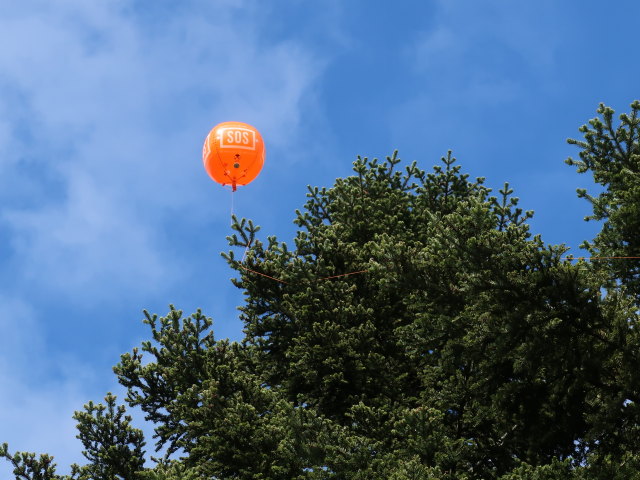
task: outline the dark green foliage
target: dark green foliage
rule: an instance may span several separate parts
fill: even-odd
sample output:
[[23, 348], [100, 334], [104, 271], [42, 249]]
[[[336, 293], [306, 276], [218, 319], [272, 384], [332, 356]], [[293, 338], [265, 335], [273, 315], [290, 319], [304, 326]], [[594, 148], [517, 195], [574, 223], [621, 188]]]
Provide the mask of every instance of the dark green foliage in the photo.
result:
[[183, 463], [195, 473], [209, 478], [214, 475], [224, 478], [295, 478], [315, 455], [317, 436], [323, 432], [322, 421], [315, 413], [296, 407], [275, 389], [266, 384], [259, 375], [257, 351], [225, 340], [215, 341], [209, 329], [211, 321], [199, 312], [187, 318], [182, 318], [182, 312], [172, 308], [168, 316], [160, 319], [147, 313], [146, 321], [151, 327], [155, 344], [148, 342], [143, 343], [143, 351], [152, 355], [153, 361], [143, 366], [141, 353], [125, 354], [114, 369], [123, 385], [129, 389], [128, 401], [132, 405], [139, 405], [147, 414], [146, 418], [155, 422], [159, 448], [167, 444], [169, 454], [179, 449], [187, 455]]
[[197, 409], [202, 403], [196, 394], [206, 378], [206, 355], [211, 356], [215, 343], [212, 332], [206, 333], [212, 322], [199, 312], [186, 319], [181, 319], [182, 313], [172, 307], [168, 315], [158, 320], [157, 315], [150, 315], [146, 310], [144, 322], [150, 326], [153, 340], [143, 342], [141, 351], [154, 357], [154, 362], [142, 365], [143, 354], [136, 347], [132, 353], [123, 354], [120, 364], [113, 368], [122, 385], [128, 389], [127, 402], [132, 406], [139, 406], [146, 414], [145, 420], [150, 420], [157, 425], [156, 433], [158, 440], [156, 445], [158, 449], [168, 444], [168, 455], [189, 444], [185, 425], [181, 423], [178, 411]]
[[[333, 188], [310, 188], [305, 208], [297, 213], [294, 249], [270, 236], [263, 244], [252, 221], [235, 219], [230, 244], [240, 248], [241, 260], [232, 251], [224, 255], [238, 276], [233, 282], [247, 295], [241, 313], [246, 338], [240, 343], [214, 339], [211, 320], [198, 311], [187, 318], [172, 306], [166, 318], [144, 313], [153, 339], [123, 356], [114, 371], [127, 392], [126, 403], [142, 410], [155, 427], [156, 447], [167, 452], [152, 468], [142, 468], [142, 433], [132, 428], [112, 395], [106, 397], [107, 406], [89, 404], [76, 417], [89, 465], [73, 468], [72, 478], [172, 480], [217, 479], [394, 479], [460, 479], [535, 480], [635, 478], [640, 464], [640, 336], [638, 329], [637, 272], [632, 262], [573, 263], [565, 259], [566, 247], [549, 245], [530, 233], [527, 221], [533, 213], [522, 210], [508, 183], [494, 197], [482, 178], [469, 180], [450, 153], [429, 173], [412, 164], [403, 169], [396, 153], [385, 161], [357, 159], [352, 177], [337, 180]], [[638, 196], [637, 114], [640, 104], [634, 103], [632, 115], [622, 117], [623, 126], [614, 131], [609, 110], [601, 106], [604, 121], [585, 128], [579, 171], [592, 170], [606, 191], [592, 200], [596, 219], [605, 221], [603, 230], [589, 247], [594, 254], [630, 256], [635, 250]], [[9, 456], [6, 446], [0, 452], [13, 463], [21, 479], [57, 479], [49, 457]]]
[[72, 478], [91, 480], [133, 479], [136, 473], [143, 469], [144, 461], [144, 437], [142, 431], [131, 426], [131, 416], [125, 415], [126, 407], [116, 405], [116, 397], [109, 392], [105, 397], [106, 406], [100, 403], [96, 405], [91, 401], [84, 406], [84, 411], [75, 412], [74, 419], [78, 421], [79, 438], [85, 449], [82, 453], [90, 463], [81, 467], [73, 464], [72, 473]]
[[72, 465], [70, 476], [60, 476], [55, 474], [55, 465], [50, 455], [40, 455], [37, 459], [35, 454], [25, 452], [9, 455], [7, 443], [0, 447], [0, 457], [5, 457], [13, 464], [15, 479], [34, 480], [125, 480], [134, 479], [137, 473], [143, 469], [144, 461], [144, 440], [142, 431], [131, 427], [131, 417], [125, 414], [125, 407], [116, 405], [116, 397], [109, 393], [105, 398], [106, 405], [90, 402], [84, 406], [84, 411], [75, 412], [74, 417], [78, 422], [79, 437], [85, 449], [82, 453], [90, 463], [84, 466]]
[[[636, 101], [631, 104], [631, 110], [629, 114], [624, 113], [619, 116], [619, 125], [614, 125], [614, 110], [600, 103], [597, 112], [600, 116], [590, 120], [588, 125], [583, 125], [580, 129], [584, 136], [584, 140], [569, 139], [568, 143], [580, 146], [579, 161], [569, 158], [566, 163], [577, 166], [578, 173], [591, 172], [596, 183], [602, 186], [604, 190], [596, 196], [589, 195], [585, 189], [578, 189], [578, 195], [589, 200], [593, 207], [593, 214], [584, 220], [604, 220], [603, 228], [592, 242], [585, 242], [584, 246], [595, 256], [640, 257], [640, 117], [640, 102]], [[640, 305], [640, 258], [618, 258], [598, 260], [597, 265], [609, 274], [609, 287], [619, 282], [631, 293], [636, 296], [636, 302]]]
[[[428, 175], [411, 164], [404, 174], [395, 170], [399, 160], [394, 156], [383, 162], [360, 160], [354, 165], [357, 176], [338, 180], [331, 190], [311, 189], [305, 213], [299, 212], [295, 252], [271, 238], [266, 246], [255, 240], [251, 225], [235, 225], [241, 237], [234, 236], [231, 243], [249, 249], [238, 285], [248, 293], [243, 311], [248, 343], [264, 355], [260, 367], [269, 383], [283, 389], [292, 401], [299, 396], [328, 418], [371, 441], [370, 452], [395, 452], [411, 443], [406, 435], [394, 439], [392, 425], [408, 421], [399, 414], [425, 408], [439, 420], [437, 429], [415, 440], [422, 448], [410, 450], [425, 464], [487, 478], [509, 470], [519, 463], [544, 464], [555, 458], [584, 458], [601, 439], [597, 419], [610, 414], [611, 403], [602, 404], [606, 392], [612, 392], [617, 401], [632, 398], [637, 389], [629, 383], [621, 389], [618, 367], [609, 361], [619, 351], [621, 337], [613, 328], [623, 328], [626, 343], [637, 337], [627, 323], [634, 313], [614, 295], [603, 299], [591, 272], [561, 260], [565, 248], [545, 246], [538, 236], [531, 239], [526, 221], [532, 213], [520, 210], [508, 184], [495, 199], [480, 179], [468, 181], [450, 155]], [[437, 458], [447, 441], [456, 447], [447, 459]], [[634, 354], [623, 361], [627, 375], [637, 364]], [[326, 277], [364, 269], [365, 274], [321, 280]], [[423, 444], [430, 434], [438, 438], [437, 449]], [[276, 282], [255, 272], [265, 273], [287, 283]]]
[[51, 456], [43, 454], [36, 458], [36, 453], [24, 452], [18, 452], [11, 456], [8, 451], [8, 445], [5, 443], [0, 446], [0, 457], [6, 458], [14, 467], [13, 473], [16, 479], [35, 480], [56, 480], [61, 477], [55, 474], [56, 467]]

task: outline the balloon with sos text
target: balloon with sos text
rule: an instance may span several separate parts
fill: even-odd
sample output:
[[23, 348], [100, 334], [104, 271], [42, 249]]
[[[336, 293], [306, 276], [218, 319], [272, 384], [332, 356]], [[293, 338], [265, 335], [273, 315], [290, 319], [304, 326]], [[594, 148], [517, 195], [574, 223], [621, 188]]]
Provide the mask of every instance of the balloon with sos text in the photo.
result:
[[234, 192], [238, 185], [246, 185], [255, 179], [263, 167], [265, 156], [265, 150], [264, 143], [260, 134], [253, 126], [239, 122], [224, 122], [215, 126], [205, 139], [203, 150], [203, 161], [206, 171], [213, 180], [223, 185], [231, 185]]

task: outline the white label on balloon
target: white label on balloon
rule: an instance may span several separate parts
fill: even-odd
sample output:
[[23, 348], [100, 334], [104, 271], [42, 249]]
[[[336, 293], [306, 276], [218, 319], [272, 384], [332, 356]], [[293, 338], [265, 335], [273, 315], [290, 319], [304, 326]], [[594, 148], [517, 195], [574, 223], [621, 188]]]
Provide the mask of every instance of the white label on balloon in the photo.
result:
[[240, 127], [229, 127], [221, 129], [220, 134], [220, 148], [225, 148], [244, 149], [255, 150], [256, 136], [254, 131]]

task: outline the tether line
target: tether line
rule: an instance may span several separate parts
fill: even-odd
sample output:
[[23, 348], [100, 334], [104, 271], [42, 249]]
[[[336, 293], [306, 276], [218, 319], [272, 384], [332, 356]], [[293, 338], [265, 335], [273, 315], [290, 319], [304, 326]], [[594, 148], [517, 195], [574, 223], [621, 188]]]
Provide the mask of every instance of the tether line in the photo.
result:
[[564, 256], [566, 257], [562, 257], [562, 259], [571, 261], [572, 260], [589, 260], [589, 261], [593, 260], [616, 259], [640, 259], [640, 257], [636, 256], [604, 256], [586, 257], [582, 257]]
[[[244, 270], [286, 285], [297, 284], [301, 284], [305, 282], [295, 282], [297, 283], [288, 282], [279, 278], [274, 277], [253, 269], [251, 269], [243, 265], [248, 248], [248, 246], [245, 251], [241, 262], [237, 262], [239, 267]], [[589, 257], [577, 257], [567, 256], [560, 259], [563, 260], [589, 260], [622, 259], [640, 259], [638, 256], [611, 256]], [[328, 276], [315, 279], [316, 282], [343, 277], [370, 272], [365, 269], [341, 274]]]
[[[293, 284], [292, 282], [288, 282], [283, 280], [266, 274], [246, 267], [240, 263], [237, 263], [239, 267], [246, 271], [251, 272], [278, 282], [289, 285]], [[314, 280], [317, 282], [325, 280], [354, 275], [368, 272], [368, 270], [358, 270], [360, 271], [355, 271], [341, 274], [323, 277]], [[306, 282], [297, 282], [294, 284], [301, 284]]]

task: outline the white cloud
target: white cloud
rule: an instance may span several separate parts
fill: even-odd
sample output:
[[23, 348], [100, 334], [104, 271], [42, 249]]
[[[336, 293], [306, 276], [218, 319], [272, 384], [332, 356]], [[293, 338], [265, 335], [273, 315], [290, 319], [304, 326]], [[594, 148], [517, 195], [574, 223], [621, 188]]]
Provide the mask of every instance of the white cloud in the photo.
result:
[[556, 66], [559, 37], [556, 15], [558, 9], [552, 2], [546, 1], [526, 5], [505, 0], [489, 0], [485, 2], [439, 0], [432, 21], [407, 44], [402, 56], [421, 85], [395, 106], [390, 115], [390, 126], [395, 144], [424, 146], [412, 137], [413, 125], [421, 124], [434, 140], [426, 147], [434, 150], [428, 154], [440, 155], [453, 145], [458, 153], [467, 146], [474, 151], [469, 139], [494, 135], [492, 127], [503, 114], [505, 108], [517, 108], [517, 104], [536, 103], [536, 97], [557, 89]]
[[430, 69], [430, 67], [436, 67], [439, 59], [444, 55], [452, 56], [454, 54], [458, 54], [461, 46], [450, 26], [440, 25], [433, 30], [428, 32], [424, 32], [416, 42], [412, 44], [408, 52], [413, 59], [415, 67], [419, 69]]
[[[177, 216], [183, 221], [196, 216], [206, 194], [199, 158], [202, 140], [215, 122], [234, 117], [257, 124], [277, 149], [294, 142], [302, 114], [300, 110], [323, 66], [304, 46], [291, 42], [268, 43], [259, 38], [259, 12], [218, 4], [195, 10], [178, 10], [156, 22], [143, 18], [122, 2], [67, 2], [31, 4], [32, 8], [16, 7], [0, 21], [4, 41], [0, 46], [0, 68], [5, 74], [5, 89], [13, 96], [0, 102], [0, 151], [4, 152], [0, 198], [0, 228], [8, 229], [13, 243], [17, 280], [35, 282], [73, 297], [81, 286], [87, 298], [100, 295], [106, 285], [112, 294], [132, 288], [151, 291], [158, 285], [148, 279], [165, 277], [177, 267], [189, 269], [167, 254], [164, 233], [170, 218]], [[146, 282], [138, 281], [144, 271]]]
[[[53, 454], [62, 467], [81, 460], [81, 444], [75, 437], [75, 422], [72, 417], [74, 411], [80, 409], [88, 399], [87, 385], [91, 383], [91, 375], [86, 366], [70, 357], [66, 358], [65, 368], [71, 375], [46, 380], [57, 367], [58, 358], [52, 357], [45, 345], [34, 309], [22, 300], [0, 295], [0, 329], [3, 333], [0, 337], [0, 443], [9, 442], [10, 451], [31, 451]], [[11, 470], [10, 463], [0, 459], [0, 478], [9, 478]]]
[[[75, 437], [77, 433], [75, 426], [76, 422], [72, 418], [73, 412], [80, 409], [87, 400], [74, 382], [56, 382], [49, 385], [41, 385], [37, 387], [26, 387], [19, 378], [13, 378], [5, 372], [0, 372], [0, 390], [3, 394], [0, 400], [0, 410], [1, 440], [9, 443], [10, 452], [25, 451], [51, 454], [58, 465], [58, 473], [69, 472], [68, 468], [71, 463], [83, 463], [81, 454], [82, 444]], [[0, 477], [10, 479], [11, 465], [3, 458], [0, 462]]]
[[[558, 34], [555, 17], [557, 8], [550, 2], [524, 5], [502, 0], [491, 0], [483, 3], [469, 1], [453, 2], [442, 0], [438, 2], [437, 13], [432, 27], [422, 32], [408, 45], [405, 54], [416, 70], [434, 81], [443, 80], [454, 92], [453, 97], [461, 91], [476, 101], [489, 102], [497, 100], [495, 93], [506, 89], [504, 98], [508, 101], [523, 93], [522, 86], [517, 84], [516, 78], [536, 78], [540, 84], [552, 76], [557, 50]], [[524, 70], [528, 75], [521, 75]]]
[[[22, 300], [15, 298], [9, 298], [0, 294], [0, 329], [3, 333], [0, 337], [0, 372], [15, 371], [16, 366], [25, 367], [33, 360], [33, 352], [42, 350], [43, 346], [41, 337], [36, 329], [35, 315], [31, 306]], [[27, 373], [21, 370], [20, 375]]]
[[[236, 118], [259, 126], [275, 150], [296, 144], [304, 107], [325, 64], [306, 47], [292, 40], [268, 41], [262, 38], [258, 2], [238, 9], [238, 2], [200, 2], [197, 8], [172, 7], [176, 12], [163, 12], [161, 5], [148, 16], [131, 2], [67, 0], [53, 2], [32, 0], [4, 5], [0, 26], [0, 234], [3, 266], [0, 277], [0, 304], [13, 316], [0, 319], [0, 436], [0, 441], [8, 441], [12, 450], [51, 452], [63, 467], [82, 458], [71, 415], [90, 398], [97, 400], [93, 385], [114, 384], [93, 378], [92, 359], [79, 360], [72, 352], [61, 353], [40, 334], [45, 317], [64, 322], [63, 314], [42, 312], [36, 297], [42, 292], [49, 293], [69, 316], [78, 302], [85, 308], [130, 296], [142, 297], [170, 283], [176, 284], [197, 265], [181, 245], [168, 244], [173, 229], [191, 227], [185, 235], [200, 235], [198, 219], [224, 218], [224, 228], [228, 226], [228, 207], [209, 206], [211, 185], [200, 163], [202, 141], [215, 122]], [[7, 465], [0, 464], [0, 478], [8, 477]], [[96, 347], [103, 348], [98, 337]]]
[[[68, 179], [66, 198], [62, 204], [23, 211], [14, 210], [4, 215], [4, 219], [14, 233], [13, 244], [17, 256], [21, 259], [21, 274], [25, 281], [37, 284], [46, 283], [63, 292], [82, 292], [87, 284], [104, 285], [108, 295], [116, 295], [120, 289], [136, 289], [143, 282], [146, 287], [157, 287], [157, 282], [166, 269], [171, 266], [171, 259], [161, 258], [160, 249], [152, 236], [152, 229], [136, 219], [124, 196], [120, 196], [106, 185], [100, 185], [87, 172], [73, 172]], [[119, 286], [116, 292], [108, 291], [111, 285]]]
[[[89, 400], [104, 403], [104, 394], [109, 390], [117, 396], [119, 404], [123, 404], [127, 389], [118, 384], [115, 375], [110, 375], [107, 382], [97, 378], [97, 373], [92, 367], [89, 359], [78, 358], [73, 352], [59, 352], [46, 341], [37, 311], [25, 300], [0, 294], [0, 371], [0, 443], [8, 442], [10, 453], [25, 451], [53, 455], [58, 474], [68, 474], [72, 463], [84, 464], [88, 461], [82, 455], [83, 446], [77, 438], [76, 421], [72, 418], [75, 411], [80, 411]], [[146, 452], [153, 455], [153, 424], [144, 421], [144, 413], [138, 408], [133, 409], [127, 408], [127, 414], [133, 416], [133, 426], [143, 429], [147, 443]], [[4, 459], [0, 459], [0, 479], [13, 478], [11, 464]]]

